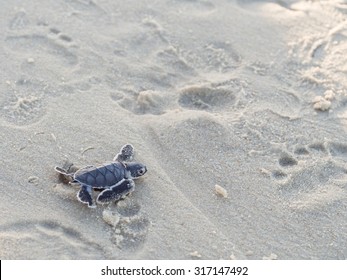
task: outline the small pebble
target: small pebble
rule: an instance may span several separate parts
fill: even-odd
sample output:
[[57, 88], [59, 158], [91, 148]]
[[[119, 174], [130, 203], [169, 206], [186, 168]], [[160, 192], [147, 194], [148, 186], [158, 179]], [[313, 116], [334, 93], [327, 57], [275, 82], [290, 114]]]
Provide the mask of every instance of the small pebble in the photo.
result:
[[215, 192], [219, 195], [225, 198], [229, 197], [228, 196], [227, 190], [219, 185], [217, 183], [215, 186]]

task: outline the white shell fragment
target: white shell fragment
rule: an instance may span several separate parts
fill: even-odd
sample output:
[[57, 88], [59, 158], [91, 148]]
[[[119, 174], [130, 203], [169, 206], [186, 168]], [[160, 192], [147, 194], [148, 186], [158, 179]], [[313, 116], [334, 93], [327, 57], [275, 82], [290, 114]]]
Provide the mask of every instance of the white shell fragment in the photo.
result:
[[226, 189], [217, 184], [215, 186], [215, 192], [219, 195], [225, 198], [229, 197], [228, 196], [228, 193]]
[[198, 251], [194, 251], [194, 252], [189, 253], [190, 256], [196, 258], [201, 258], [202, 257], [200, 253]]
[[278, 258], [278, 256], [276, 254], [272, 253], [271, 252], [270, 256], [263, 256], [263, 260], [277, 260]]

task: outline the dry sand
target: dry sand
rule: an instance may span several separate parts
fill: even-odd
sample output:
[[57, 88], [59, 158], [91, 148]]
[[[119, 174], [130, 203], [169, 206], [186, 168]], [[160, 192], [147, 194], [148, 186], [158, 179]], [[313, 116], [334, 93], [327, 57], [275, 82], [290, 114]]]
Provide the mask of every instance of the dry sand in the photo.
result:
[[[347, 0], [316, 1], [194, 0], [134, 1], [88, 0], [12, 1], [0, 0], [1, 51], [0, 116], [1, 137], [0, 210], [0, 259], [227, 259], [346, 259], [347, 255], [347, 120]], [[91, 209], [76, 200], [77, 188], [60, 182], [54, 168], [68, 160], [79, 166], [102, 163], [111, 160], [124, 143], [132, 143], [136, 149], [136, 160], [145, 163], [149, 171], [145, 179], [136, 182], [136, 191], [124, 201]]]

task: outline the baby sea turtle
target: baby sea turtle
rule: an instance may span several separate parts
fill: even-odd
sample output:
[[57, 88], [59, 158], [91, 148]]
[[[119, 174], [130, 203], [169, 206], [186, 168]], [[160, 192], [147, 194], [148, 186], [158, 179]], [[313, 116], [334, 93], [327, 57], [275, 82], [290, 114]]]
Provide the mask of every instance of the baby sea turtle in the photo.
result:
[[130, 143], [121, 148], [120, 152], [114, 158], [112, 162], [103, 164], [98, 166], [87, 166], [70, 173], [66, 170], [57, 166], [55, 169], [58, 173], [71, 178], [71, 184], [79, 184], [81, 187], [77, 195], [78, 200], [88, 205], [88, 207], [92, 208], [96, 207], [92, 198], [92, 191], [93, 189], [101, 191], [96, 200], [97, 202], [102, 204], [121, 199], [135, 190], [135, 184], [133, 180], [143, 176], [147, 171], [146, 166], [140, 163], [129, 162], [133, 157], [134, 149]]

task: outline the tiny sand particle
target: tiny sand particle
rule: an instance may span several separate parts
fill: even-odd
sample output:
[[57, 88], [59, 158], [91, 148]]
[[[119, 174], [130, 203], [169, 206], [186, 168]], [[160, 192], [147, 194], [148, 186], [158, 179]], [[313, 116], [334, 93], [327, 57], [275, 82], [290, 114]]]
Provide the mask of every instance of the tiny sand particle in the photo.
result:
[[219, 185], [217, 183], [215, 186], [215, 192], [219, 195], [225, 198], [229, 197], [228, 196], [227, 190]]
[[28, 57], [27, 62], [31, 64], [35, 62], [36, 61], [32, 58], [29, 58]]

